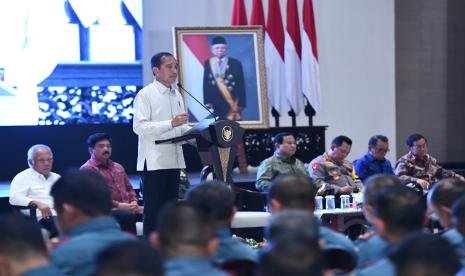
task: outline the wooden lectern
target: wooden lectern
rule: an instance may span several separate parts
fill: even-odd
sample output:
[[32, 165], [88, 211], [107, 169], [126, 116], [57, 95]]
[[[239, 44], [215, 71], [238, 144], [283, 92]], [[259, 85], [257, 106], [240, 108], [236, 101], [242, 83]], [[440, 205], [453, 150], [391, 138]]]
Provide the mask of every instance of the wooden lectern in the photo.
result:
[[228, 120], [205, 119], [200, 122], [183, 135], [181, 136], [168, 139], [155, 141], [156, 144], [165, 143], [172, 143], [181, 142], [193, 139], [196, 139], [197, 150], [204, 167], [213, 167], [214, 178], [225, 182], [231, 184], [233, 183], [232, 174], [232, 170], [237, 151], [237, 141], [243, 137], [244, 130], [237, 122]]

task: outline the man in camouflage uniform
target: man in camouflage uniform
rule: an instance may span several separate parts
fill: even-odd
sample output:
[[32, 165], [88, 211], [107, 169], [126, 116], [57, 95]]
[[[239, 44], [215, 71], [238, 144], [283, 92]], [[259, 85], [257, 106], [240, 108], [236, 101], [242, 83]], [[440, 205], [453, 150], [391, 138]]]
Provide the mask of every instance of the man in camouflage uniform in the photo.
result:
[[322, 155], [312, 160], [309, 167], [309, 171], [311, 176], [316, 182], [318, 189], [318, 194], [321, 195], [330, 190], [334, 190], [334, 194], [350, 194], [353, 192], [357, 192], [361, 189], [362, 185], [355, 172], [352, 163], [346, 160], [345, 159], [351, 151], [352, 139], [342, 135], [335, 137], [331, 143], [330, 150]]
[[401, 157], [397, 162], [395, 168], [395, 174], [406, 184], [412, 183], [420, 185], [423, 189], [425, 191], [429, 190], [430, 186], [440, 179], [451, 177], [456, 177], [463, 181], [465, 181], [464, 177], [455, 173], [455, 172], [442, 168], [437, 162], [435, 158], [428, 154], [427, 141], [425, 137], [420, 134], [412, 134], [407, 138], [406, 143], [409, 149], [409, 153]]
[[278, 134], [273, 138], [273, 142], [275, 149], [274, 155], [262, 161], [257, 172], [256, 188], [261, 191], [268, 191], [272, 179], [280, 174], [302, 174], [308, 177], [308, 173], [303, 162], [302, 162], [294, 156], [296, 152], [296, 142], [294, 137], [291, 133], [283, 132]]

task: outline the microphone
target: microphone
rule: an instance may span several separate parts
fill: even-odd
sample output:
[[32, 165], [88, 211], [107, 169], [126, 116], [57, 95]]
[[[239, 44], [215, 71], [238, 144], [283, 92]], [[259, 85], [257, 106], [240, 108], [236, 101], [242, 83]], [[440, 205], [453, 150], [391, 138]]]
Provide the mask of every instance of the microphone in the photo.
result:
[[179, 83], [177, 83], [177, 86], [182, 90], [185, 92], [199, 104], [206, 110], [211, 114], [215, 121], [217, 121], [217, 119], [214, 114], [214, 113], [210, 111], [210, 109], [203, 104], [190, 93]]

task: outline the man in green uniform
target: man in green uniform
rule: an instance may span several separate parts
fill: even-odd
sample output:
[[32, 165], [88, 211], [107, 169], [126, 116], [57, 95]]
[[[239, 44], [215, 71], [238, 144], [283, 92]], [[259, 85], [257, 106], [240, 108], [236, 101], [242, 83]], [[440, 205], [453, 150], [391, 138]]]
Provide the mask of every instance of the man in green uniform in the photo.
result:
[[278, 134], [273, 138], [273, 142], [275, 149], [274, 155], [262, 161], [257, 172], [256, 184], [255, 185], [258, 190], [263, 191], [268, 191], [272, 179], [280, 174], [302, 174], [308, 177], [308, 173], [303, 162], [298, 159], [294, 156], [296, 152], [296, 142], [294, 137], [291, 133], [283, 132]]

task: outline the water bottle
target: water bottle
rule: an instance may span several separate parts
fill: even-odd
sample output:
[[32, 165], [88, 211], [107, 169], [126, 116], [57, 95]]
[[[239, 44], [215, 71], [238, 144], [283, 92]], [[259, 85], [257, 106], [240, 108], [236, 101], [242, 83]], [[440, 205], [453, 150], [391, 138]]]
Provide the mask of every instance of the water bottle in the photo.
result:
[[323, 208], [323, 197], [321, 196], [316, 196], [315, 199], [315, 204], [316, 210], [322, 210]]
[[328, 195], [325, 197], [326, 209], [335, 209], [335, 197], [332, 195]]
[[348, 195], [341, 195], [340, 198], [340, 203], [341, 209], [351, 208], [350, 207], [350, 196]]

